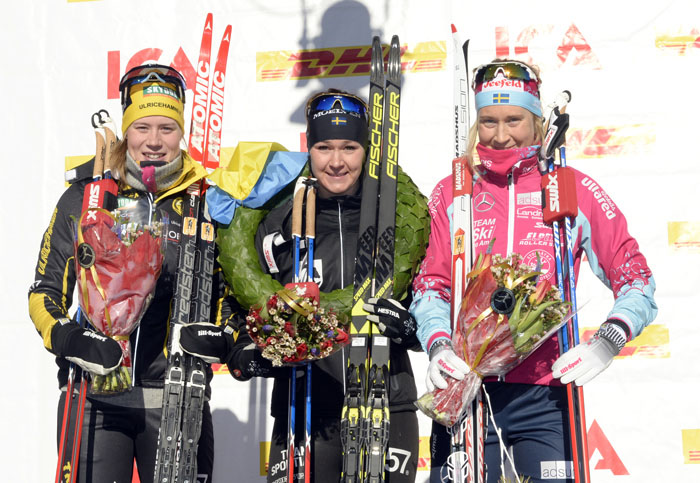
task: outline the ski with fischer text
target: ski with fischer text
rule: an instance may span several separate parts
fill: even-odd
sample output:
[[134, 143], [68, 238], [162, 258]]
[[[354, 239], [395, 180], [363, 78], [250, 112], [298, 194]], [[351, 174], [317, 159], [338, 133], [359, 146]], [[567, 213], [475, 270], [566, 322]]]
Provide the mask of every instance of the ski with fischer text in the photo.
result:
[[385, 77], [382, 48], [379, 37], [373, 38], [369, 101], [370, 116], [369, 137], [369, 150], [363, 177], [362, 205], [355, 266], [350, 349], [346, 377], [346, 390], [341, 422], [341, 436], [343, 444], [343, 471], [341, 480], [345, 483], [358, 482], [385, 482], [384, 469], [389, 436], [389, 368], [390, 342], [388, 338], [374, 331], [362, 306], [371, 297], [390, 298], [393, 292], [394, 246], [400, 110], [401, 78], [400, 46], [398, 36], [392, 36]]
[[[197, 478], [197, 447], [201, 430], [206, 384], [206, 365], [202, 360], [184, 353], [179, 346], [179, 332], [183, 325], [193, 321], [209, 321], [211, 309], [212, 279], [214, 263], [214, 227], [208, 214], [204, 197], [207, 182], [199, 180], [189, 186], [184, 197], [178, 268], [170, 322], [170, 336], [168, 342], [168, 362], [164, 387], [161, 423], [159, 432], [154, 481], [160, 483], [195, 483]], [[196, 73], [188, 151], [195, 161], [210, 169], [218, 167], [220, 135], [212, 136], [208, 134], [212, 124], [211, 106], [212, 84], [216, 84], [217, 98], [216, 126], [220, 132], [223, 114], [223, 99], [227, 59], [230, 42], [231, 26], [227, 26], [219, 48], [214, 71], [210, 72], [210, 59], [213, 18], [211, 12], [206, 18]]]

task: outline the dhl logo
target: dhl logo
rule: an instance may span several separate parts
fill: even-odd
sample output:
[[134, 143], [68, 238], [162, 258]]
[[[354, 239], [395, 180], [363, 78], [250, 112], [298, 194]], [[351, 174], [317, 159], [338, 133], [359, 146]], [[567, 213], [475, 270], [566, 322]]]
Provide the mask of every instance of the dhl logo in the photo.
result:
[[[620, 353], [616, 358], [626, 358], [630, 357], [643, 358], [670, 358], [669, 342], [670, 340], [668, 326], [658, 323], [647, 326], [640, 335], [625, 345]], [[596, 332], [597, 328], [586, 328], [581, 336], [581, 340], [587, 340]]]
[[[318, 78], [343, 77], [370, 75], [371, 45], [364, 45], [294, 51], [278, 51], [258, 52], [256, 56], [256, 81], [260, 82]], [[444, 70], [446, 61], [446, 41], [441, 41], [418, 42], [411, 50], [406, 46], [401, 47], [402, 73], [432, 72]], [[384, 44], [383, 51], [385, 62], [388, 58], [389, 46]]]
[[684, 464], [700, 464], [700, 429], [682, 429], [682, 442], [683, 448]]
[[666, 34], [657, 35], [655, 39], [655, 44], [656, 48], [667, 52], [671, 52], [680, 55], [685, 55], [691, 49], [700, 49], [700, 31], [697, 29], [693, 29], [688, 33]]
[[628, 155], [648, 151], [650, 146], [656, 142], [655, 126], [651, 124], [631, 124], [633, 125], [610, 127], [596, 127], [592, 129], [573, 129], [567, 133], [566, 147], [570, 157], [583, 158], [592, 158], [613, 155]]
[[700, 253], [700, 222], [694, 221], [670, 221], [667, 228], [668, 234], [668, 244], [674, 251], [678, 251], [694, 253]]

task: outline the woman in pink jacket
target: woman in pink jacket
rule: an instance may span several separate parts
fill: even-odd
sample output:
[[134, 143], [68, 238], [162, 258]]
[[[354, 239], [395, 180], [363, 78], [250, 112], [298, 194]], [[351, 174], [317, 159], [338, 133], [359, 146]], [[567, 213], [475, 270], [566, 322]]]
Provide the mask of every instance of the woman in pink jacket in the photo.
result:
[[[569, 475], [572, 459], [568, 433], [565, 383], [583, 384], [607, 368], [626, 342], [637, 336], [656, 317], [657, 309], [654, 299], [655, 282], [635, 239], [629, 234], [625, 217], [598, 183], [585, 174], [574, 170], [579, 213], [573, 222], [573, 250], [576, 274], [585, 252], [592, 271], [613, 291], [614, 304], [605, 321], [594, 336], [576, 347], [573, 368], [563, 375], [554, 363], [560, 357], [556, 335], [547, 341], [519, 366], [509, 372], [502, 381], [485, 381], [485, 387], [490, 396], [496, 422], [506, 445], [512, 449], [518, 473], [537, 481], [567, 481], [548, 475], [551, 465], [563, 467]], [[535, 266], [539, 255], [544, 278], [556, 285], [552, 226], [543, 221], [542, 199], [537, 161], [543, 137], [543, 121], [539, 90], [540, 81], [537, 69], [515, 60], [496, 60], [475, 69], [473, 86], [476, 101], [477, 119], [471, 130], [467, 157], [473, 172], [472, 229], [475, 256], [486, 251], [491, 241], [495, 240], [492, 251], [505, 256], [513, 252], [521, 254], [528, 265]], [[414, 300], [410, 309], [418, 324], [418, 338], [431, 358], [426, 383], [429, 389], [446, 387], [446, 377], [462, 379], [470, 369], [452, 350], [450, 318], [452, 191], [451, 176], [446, 176], [433, 190], [429, 206], [432, 218], [429, 246], [419, 274], [414, 281]], [[449, 449], [449, 435], [442, 426], [433, 425], [431, 481], [442, 481]], [[495, 430], [490, 426], [485, 447], [489, 483], [500, 479], [500, 450]], [[474, 163], [473, 152], [478, 153], [479, 165]]]

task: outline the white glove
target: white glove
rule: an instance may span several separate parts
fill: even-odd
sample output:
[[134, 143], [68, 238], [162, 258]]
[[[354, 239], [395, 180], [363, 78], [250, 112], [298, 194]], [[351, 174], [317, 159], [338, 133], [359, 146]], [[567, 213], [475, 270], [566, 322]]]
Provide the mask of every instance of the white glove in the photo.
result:
[[561, 383], [566, 384], [574, 380], [577, 386], [581, 386], [590, 381], [608, 367], [627, 341], [627, 334], [619, 324], [606, 322], [600, 328], [589, 340], [578, 345], [559, 357], [552, 366], [552, 374], [554, 378], [560, 378]]
[[443, 373], [457, 380], [462, 380], [471, 371], [466, 362], [456, 355], [449, 344], [443, 344], [431, 348], [430, 362], [426, 379], [426, 386], [429, 392], [436, 388], [443, 389], [447, 388], [448, 383]]

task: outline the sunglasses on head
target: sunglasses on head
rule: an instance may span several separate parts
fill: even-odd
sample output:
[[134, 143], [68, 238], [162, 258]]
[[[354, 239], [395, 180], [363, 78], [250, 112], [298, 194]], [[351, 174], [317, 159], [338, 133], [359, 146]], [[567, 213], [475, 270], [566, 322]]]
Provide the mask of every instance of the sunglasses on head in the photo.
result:
[[510, 80], [521, 80], [526, 82], [533, 81], [539, 86], [540, 82], [539, 78], [530, 67], [523, 63], [515, 61], [505, 61], [503, 62], [493, 62], [479, 66], [474, 71], [472, 86], [473, 89], [485, 82], [489, 82], [501, 76]]
[[184, 77], [176, 70], [170, 67], [158, 64], [148, 64], [133, 68], [126, 72], [120, 81], [119, 87], [121, 95], [121, 101], [123, 109], [130, 101], [130, 93], [131, 87], [138, 84], [154, 82], [161, 84], [168, 84], [173, 86], [180, 101], [184, 103], [185, 99], [186, 83]]
[[322, 111], [333, 109], [342, 109], [349, 112], [354, 112], [360, 115], [361, 117], [366, 118], [367, 106], [363, 100], [355, 95], [342, 93], [322, 93], [313, 97], [308, 101], [306, 110], [307, 118], [311, 112]]

